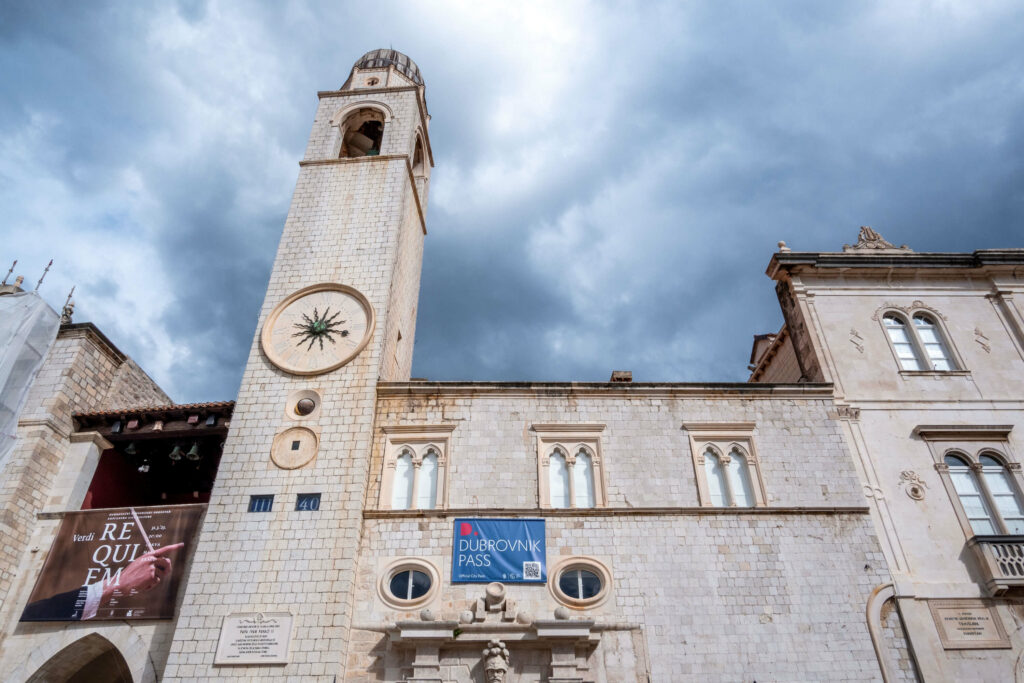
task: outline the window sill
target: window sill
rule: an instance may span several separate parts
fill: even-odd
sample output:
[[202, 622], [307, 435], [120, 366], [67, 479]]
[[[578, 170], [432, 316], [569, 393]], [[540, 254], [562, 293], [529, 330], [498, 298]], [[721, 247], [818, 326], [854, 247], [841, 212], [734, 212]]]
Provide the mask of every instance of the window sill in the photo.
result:
[[970, 377], [970, 371], [964, 370], [937, 371], [931, 370], [919, 371], [899, 370], [900, 376], [904, 378], [921, 377], [933, 377], [937, 379], [951, 377]]

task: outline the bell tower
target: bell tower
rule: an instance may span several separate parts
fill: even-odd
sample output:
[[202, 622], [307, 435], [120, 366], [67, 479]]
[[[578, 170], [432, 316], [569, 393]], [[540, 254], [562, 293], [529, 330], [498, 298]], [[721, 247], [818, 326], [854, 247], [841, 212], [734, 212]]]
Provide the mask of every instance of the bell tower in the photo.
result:
[[[372, 50], [357, 61], [341, 89], [318, 92], [319, 103], [260, 315], [220, 467], [189, 574], [164, 679], [337, 680], [344, 678], [353, 605], [354, 575], [373, 434], [377, 381], [407, 380], [410, 376], [432, 155], [424, 83], [417, 64], [396, 50]], [[287, 661], [254, 655], [225, 659], [224, 638], [242, 621], [256, 618], [290, 624]]]

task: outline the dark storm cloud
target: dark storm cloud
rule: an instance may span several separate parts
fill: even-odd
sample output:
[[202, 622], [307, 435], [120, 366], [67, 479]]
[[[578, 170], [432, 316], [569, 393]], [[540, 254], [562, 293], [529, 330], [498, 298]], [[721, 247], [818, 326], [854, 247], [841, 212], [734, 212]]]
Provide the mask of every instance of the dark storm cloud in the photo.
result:
[[612, 369], [632, 369], [637, 380], [743, 380], [752, 334], [776, 330], [782, 321], [764, 267], [780, 238], [798, 250], [837, 250], [865, 223], [919, 251], [963, 251], [1024, 243], [1024, 10], [1012, 3], [647, 3], [631, 6], [584, 4], [387, 4], [339, 7], [334, 3], [245, 4], [189, 2], [180, 4], [56, 5], [29, 3], [0, 10], [0, 122], [0, 199], [9, 209], [2, 256], [35, 263], [57, 258], [47, 296], [56, 307], [76, 281], [79, 320], [92, 319], [181, 401], [230, 398], [238, 385], [319, 91], [339, 87], [356, 57], [372, 48], [394, 46], [416, 59], [426, 78], [434, 162], [413, 375], [440, 379], [606, 379]]

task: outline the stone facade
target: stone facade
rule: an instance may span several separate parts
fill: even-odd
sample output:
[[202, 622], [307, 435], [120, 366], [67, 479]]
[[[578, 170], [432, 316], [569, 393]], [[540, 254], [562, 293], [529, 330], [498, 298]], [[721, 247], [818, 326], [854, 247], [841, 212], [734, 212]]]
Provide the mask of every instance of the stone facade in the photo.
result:
[[[1018, 489], [1024, 371], [1023, 256], [1015, 250], [960, 255], [916, 255], [868, 229], [841, 254], [795, 254], [782, 243], [770, 266], [786, 324], [778, 334], [757, 336], [750, 383], [634, 384], [625, 372], [609, 383], [444, 383], [410, 380], [432, 154], [424, 83], [416, 65], [401, 53], [378, 49], [361, 58], [340, 90], [322, 92], [205, 516], [173, 620], [73, 623], [17, 622], [64, 512], [79, 509], [101, 453], [114, 449], [115, 431], [98, 414], [71, 419], [76, 413], [150, 405], [150, 437], [167, 396], [92, 327], [66, 325], [34, 387], [20, 425], [22, 440], [1, 482], [0, 666], [9, 680], [65, 680], [74, 675], [138, 681], [266, 680], [371, 683], [602, 683], [698, 680], [808, 681], [1012, 680], [1022, 644], [1016, 623], [1024, 619], [1016, 582], [1000, 574], [990, 553], [1024, 544], [1024, 537], [976, 538], [944, 458], [950, 448], [1001, 453]], [[376, 315], [366, 344], [347, 364], [302, 375], [279, 369], [261, 346], [262, 326], [291, 294], [322, 282], [343, 285], [363, 294]], [[534, 583], [463, 583], [452, 580], [456, 518], [543, 520], [548, 578]], [[952, 368], [906, 371], [883, 317], [893, 311], [940, 320]], [[254, 614], [262, 625], [277, 614], [288, 624], [286, 657], [262, 664], [233, 664], [218, 654], [226, 624]], [[955, 649], [936, 631], [941, 608], [985, 620], [983, 649]], [[315, 494], [316, 507], [299, 507], [305, 494]], [[184, 422], [192, 411], [166, 405]]]
[[[772, 258], [768, 274], [794, 294], [791, 308], [805, 324], [788, 328], [756, 366], [751, 379], [795, 379], [795, 371], [785, 361], [795, 347], [814, 359], [812, 380], [833, 383], [837, 408], [894, 582], [884, 609], [891, 616], [877, 628], [895, 634], [894, 604], [907, 633], [892, 636], [894, 642], [905, 640], [913, 657], [891, 653], [883, 658], [892, 681], [911, 676], [915, 668], [924, 680], [1014, 680], [1024, 642], [1016, 627], [1024, 616], [1019, 584], [990, 588], [983, 551], [992, 544], [971, 545], [975, 536], [943, 458], [951, 452], [974, 456], [988, 451], [1005, 461], [1012, 496], [1020, 501], [1024, 485], [1019, 464], [1024, 456], [1020, 430], [1024, 422], [1024, 310], [1022, 306], [1024, 250], [992, 250], [963, 254], [917, 254], [905, 247], [895, 248], [869, 229], [863, 229], [859, 245], [831, 255], [782, 251]], [[958, 649], [941, 644], [930, 606], [953, 598], [993, 606], [1010, 635], [1006, 648]], [[919, 369], [904, 368], [885, 322], [887, 314], [914, 326], [919, 318], [934, 323], [949, 367], [933, 367], [928, 360], [933, 351], [918, 345]], [[1024, 553], [1024, 532], [996, 528], [1008, 548]], [[978, 468], [972, 476], [990, 477]], [[919, 332], [909, 339], [922, 342]]]

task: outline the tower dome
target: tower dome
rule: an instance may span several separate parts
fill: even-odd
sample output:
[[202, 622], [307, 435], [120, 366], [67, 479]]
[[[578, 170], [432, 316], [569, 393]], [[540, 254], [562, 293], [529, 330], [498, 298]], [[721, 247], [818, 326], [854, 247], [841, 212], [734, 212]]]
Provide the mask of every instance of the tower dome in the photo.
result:
[[387, 68], [392, 65], [401, 73], [410, 79], [417, 85], [424, 85], [420, 70], [414, 61], [402, 53], [392, 49], [376, 49], [366, 53], [354, 64], [352, 68], [364, 69]]

